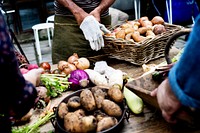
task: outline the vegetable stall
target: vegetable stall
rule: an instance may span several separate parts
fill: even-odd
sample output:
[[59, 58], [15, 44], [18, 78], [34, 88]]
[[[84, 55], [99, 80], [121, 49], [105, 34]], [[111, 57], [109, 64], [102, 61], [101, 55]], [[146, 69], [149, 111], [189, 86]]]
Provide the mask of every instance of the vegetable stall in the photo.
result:
[[[144, 107], [142, 111], [142, 113], [137, 113], [133, 111], [129, 110], [129, 115], [127, 115], [128, 119], [125, 117], [122, 123], [117, 129], [117, 132], [121, 133], [134, 132], [155, 132], [153, 133], [167, 132], [171, 133], [172, 132], [179, 132], [186, 131], [191, 132], [191, 129], [186, 127], [185, 128], [176, 126], [176, 127], [173, 126], [165, 122], [165, 121], [162, 117], [160, 111], [155, 108], [149, 105], [144, 102]], [[124, 72], [126, 73], [133, 78], [136, 78], [140, 76], [144, 73], [144, 70], [140, 67], [132, 65], [129, 63], [121, 61], [121, 62], [116, 64], [117, 60], [108, 60], [107, 63], [111, 66], [116, 69], [120, 69]], [[57, 97], [52, 99], [51, 102], [51, 106], [53, 107], [57, 107], [60, 103], [60, 102], [74, 91], [70, 90], [71, 91], [66, 91], [62, 92], [62, 94]], [[42, 124], [39, 128], [40, 133], [55, 131], [54, 127], [50, 121], [49, 121], [44, 124], [45, 125]], [[38, 119], [40, 119], [41, 114], [43, 111], [43, 109], [34, 112], [28, 125], [34, 124]], [[160, 58], [160, 59], [150, 62], [147, 66], [150, 64], [159, 64], [165, 60], [164, 58]], [[52, 68], [56, 68], [58, 66], [53, 64]], [[31, 129], [35, 126], [30, 126]], [[177, 51], [174, 52], [177, 53]], [[48, 117], [50, 116], [45, 116]]]
[[[151, 82], [147, 82], [137, 79], [150, 75], [152, 78], [152, 73], [161, 65], [166, 65], [165, 59], [161, 57], [150, 60], [142, 65], [134, 65], [139, 62], [130, 62], [126, 60], [119, 60], [119, 58], [112, 58], [102, 57], [98, 59], [100, 61], [90, 61], [84, 57], [79, 57], [77, 52], [75, 53], [65, 61], [63, 60], [58, 62], [58, 64], [50, 65], [46, 62], [41, 63], [39, 67], [41, 67], [45, 70], [41, 77], [41, 83], [39, 87], [37, 87], [38, 95], [40, 98], [35, 108], [29, 112], [29, 117], [22, 122], [18, 122], [13, 127], [13, 133], [32, 133], [39, 132], [43, 133], [52, 132], [109, 132], [127, 133], [140, 132], [148, 132], [157, 133], [164, 132], [168, 133], [177, 132], [198, 132], [200, 130], [192, 127], [184, 122], [179, 125], [171, 125], [164, 120], [159, 109], [154, 106], [150, 102], [156, 99], [147, 96], [146, 98], [136, 94], [134, 89], [129, 86], [132, 81], [139, 81], [133, 85], [142, 84], [142, 86], [152, 87]], [[120, 38], [120, 48], [122, 48], [121, 39], [123, 38], [132, 43], [139, 38], [136, 33], [130, 33], [135, 29], [130, 29], [130, 22], [122, 25], [129, 28], [118, 33], [117, 38]], [[135, 22], [130, 21], [136, 29], [140, 27], [143, 32], [148, 32], [148, 34], [145, 38], [140, 36], [140, 38], [149, 39], [150, 33], [151, 33], [150, 39], [155, 37], [151, 27], [149, 27], [149, 23], [143, 23], [142, 28]], [[156, 34], [160, 34], [167, 31], [163, 29], [163, 21], [159, 18], [153, 21], [157, 27]], [[21, 68], [22, 72], [26, 73], [28, 69], [33, 69], [38, 67], [34, 65], [30, 68], [28, 65], [26, 68]], [[173, 55], [180, 54], [180, 50], [173, 47], [171, 51]], [[137, 47], [141, 44], [136, 43]], [[158, 25], [157, 23], [161, 23], [162, 25]], [[119, 26], [115, 29], [119, 30]], [[109, 37], [113, 36], [113, 32]]]

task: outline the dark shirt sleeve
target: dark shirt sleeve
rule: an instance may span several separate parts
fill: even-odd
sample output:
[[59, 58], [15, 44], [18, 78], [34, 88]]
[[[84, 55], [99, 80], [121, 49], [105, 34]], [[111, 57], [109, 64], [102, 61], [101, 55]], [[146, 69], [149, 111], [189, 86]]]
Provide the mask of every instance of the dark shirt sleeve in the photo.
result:
[[25, 80], [19, 69], [19, 67], [17, 59], [14, 52], [14, 49], [4, 18], [0, 10], [0, 84], [1, 88], [0, 105], [0, 113], [5, 113], [9, 112], [8, 116], [9, 115], [13, 115], [15, 117], [19, 117], [19, 118], [26, 114], [33, 106], [37, 97], [37, 92], [34, 86], [30, 83]]
[[172, 89], [175, 94], [183, 105], [190, 107], [196, 108], [200, 109], [200, 14], [196, 19], [194, 26], [187, 42], [183, 53], [180, 59], [177, 63], [171, 70], [169, 74], [169, 81]]

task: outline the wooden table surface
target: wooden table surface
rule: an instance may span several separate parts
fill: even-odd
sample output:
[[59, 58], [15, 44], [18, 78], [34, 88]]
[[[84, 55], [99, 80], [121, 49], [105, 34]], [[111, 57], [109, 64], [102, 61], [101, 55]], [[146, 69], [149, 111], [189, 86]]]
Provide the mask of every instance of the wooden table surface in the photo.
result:
[[[196, 133], [198, 132], [200, 133], [200, 130], [195, 128], [191, 128], [183, 124], [176, 125], [172, 125], [166, 122], [159, 111], [153, 107], [145, 103], [144, 108], [144, 110], [142, 114], [138, 115], [131, 113], [128, 122], [125, 118], [123, 122], [120, 126], [119, 126], [116, 132], [119, 133], [187, 133], [192, 132]], [[144, 73], [142, 67], [140, 66], [136, 66], [132, 64], [126, 62], [113, 59], [109, 59], [107, 62], [109, 66], [111, 66], [116, 69], [119, 69], [128, 74], [129, 77], [135, 78], [142, 75]], [[53, 99], [52, 100], [52, 106], [57, 106], [65, 97], [71, 93], [72, 92], [65, 92], [60, 97]], [[51, 122], [49, 122], [41, 127], [40, 130], [43, 133], [49, 132], [50, 131], [54, 131], [54, 127], [52, 126]], [[155, 60], [148, 63], [149, 64], [158, 64], [166, 60], [163, 58], [159, 59]], [[35, 118], [33, 116], [32, 120], [37, 118]]]

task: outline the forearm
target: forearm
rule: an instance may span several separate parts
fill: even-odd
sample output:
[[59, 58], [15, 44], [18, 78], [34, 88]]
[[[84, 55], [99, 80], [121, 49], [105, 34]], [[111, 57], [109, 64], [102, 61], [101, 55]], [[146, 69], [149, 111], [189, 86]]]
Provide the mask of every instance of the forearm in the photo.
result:
[[95, 10], [98, 10], [100, 14], [107, 10], [115, 1], [116, 0], [102, 0], [100, 4], [99, 5]]
[[199, 53], [200, 47], [200, 39], [198, 33], [199, 35], [200, 29], [200, 17], [199, 15], [196, 21], [192, 32], [191, 33], [188, 41], [187, 41], [185, 49], [183, 54], [179, 61], [172, 69], [169, 74], [169, 79], [171, 87], [173, 91], [178, 98], [181, 102], [183, 104], [187, 106], [198, 107], [199, 109], [200, 105], [200, 83], [199, 85], [200, 79], [200, 51]]
[[58, 2], [68, 9], [69, 9], [76, 19], [78, 24], [80, 25], [80, 24], [87, 15], [88, 17], [88, 13], [87, 13], [80, 7], [71, 0], [57, 0]]

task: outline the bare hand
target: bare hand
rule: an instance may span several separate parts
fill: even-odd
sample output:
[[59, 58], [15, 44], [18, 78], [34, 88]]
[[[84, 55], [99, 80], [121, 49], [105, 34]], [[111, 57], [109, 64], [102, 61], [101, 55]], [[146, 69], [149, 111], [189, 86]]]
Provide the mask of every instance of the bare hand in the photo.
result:
[[157, 100], [160, 108], [162, 112], [162, 114], [165, 120], [170, 123], [176, 123], [177, 121], [177, 120], [174, 115], [175, 115], [180, 108], [181, 106], [181, 104], [172, 91], [169, 83], [168, 79], [165, 79], [159, 86], [158, 88], [151, 92], [151, 96], [157, 96]]
[[23, 75], [25, 79], [26, 80], [30, 82], [35, 86], [38, 86], [40, 79], [40, 77], [41, 73], [45, 70], [41, 68], [37, 68], [39, 69], [33, 69], [29, 71], [25, 74], [23, 74]]

